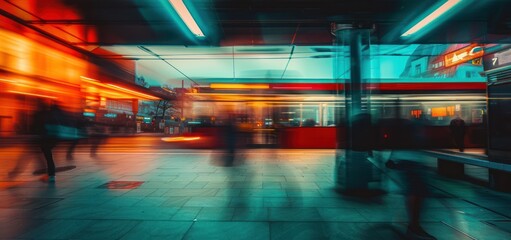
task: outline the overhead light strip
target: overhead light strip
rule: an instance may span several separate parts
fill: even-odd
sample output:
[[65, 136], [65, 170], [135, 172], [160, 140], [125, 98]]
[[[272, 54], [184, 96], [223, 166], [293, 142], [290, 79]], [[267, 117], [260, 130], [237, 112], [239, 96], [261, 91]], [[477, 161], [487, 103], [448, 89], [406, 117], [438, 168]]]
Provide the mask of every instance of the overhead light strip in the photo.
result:
[[435, 20], [447, 12], [462, 1], [463, 0], [449, 0], [443, 4], [427, 16], [401, 35], [401, 37], [408, 37], [416, 33], [430, 24]]
[[206, 37], [200, 28], [184, 3], [183, 0], [169, 0], [169, 1], [175, 10], [186, 25], [188, 28], [195, 36], [200, 37]]

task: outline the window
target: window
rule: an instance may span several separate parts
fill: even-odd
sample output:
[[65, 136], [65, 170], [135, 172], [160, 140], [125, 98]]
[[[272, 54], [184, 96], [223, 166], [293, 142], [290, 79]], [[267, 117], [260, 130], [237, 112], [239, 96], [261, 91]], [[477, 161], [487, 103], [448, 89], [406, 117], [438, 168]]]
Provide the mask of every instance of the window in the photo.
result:
[[419, 64], [415, 66], [415, 75], [417, 76], [421, 74], [421, 65]]

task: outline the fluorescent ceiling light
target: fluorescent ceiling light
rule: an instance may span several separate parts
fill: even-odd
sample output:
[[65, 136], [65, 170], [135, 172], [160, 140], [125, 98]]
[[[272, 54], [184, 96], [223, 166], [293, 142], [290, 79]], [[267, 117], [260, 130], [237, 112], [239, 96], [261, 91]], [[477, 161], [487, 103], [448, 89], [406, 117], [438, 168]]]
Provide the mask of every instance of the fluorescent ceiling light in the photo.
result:
[[400, 36], [403, 37], [408, 37], [416, 33], [420, 30], [424, 28], [449, 10], [462, 1], [463, 0], [449, 0], [443, 4], [423, 19]]
[[169, 1], [175, 10], [186, 25], [188, 28], [195, 36], [200, 37], [205, 37], [205, 36], [194, 19], [189, 11], [183, 2], [183, 0], [169, 0]]

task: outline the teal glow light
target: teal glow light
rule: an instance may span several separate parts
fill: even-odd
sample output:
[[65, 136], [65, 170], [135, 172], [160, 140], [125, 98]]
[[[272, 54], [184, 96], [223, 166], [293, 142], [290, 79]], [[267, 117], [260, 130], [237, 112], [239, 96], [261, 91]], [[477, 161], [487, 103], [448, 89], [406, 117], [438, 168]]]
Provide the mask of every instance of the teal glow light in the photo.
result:
[[188, 9], [185, 5], [183, 1], [184, 0], [169, 0], [169, 1], [175, 10], [186, 25], [191, 32], [197, 37], [205, 37], [205, 36]]
[[447, 12], [462, 1], [463, 0], [449, 0], [443, 4], [431, 13], [416, 24], [400, 36], [403, 37], [408, 37], [416, 33], [422, 29], [429, 25], [435, 20], [446, 13]]

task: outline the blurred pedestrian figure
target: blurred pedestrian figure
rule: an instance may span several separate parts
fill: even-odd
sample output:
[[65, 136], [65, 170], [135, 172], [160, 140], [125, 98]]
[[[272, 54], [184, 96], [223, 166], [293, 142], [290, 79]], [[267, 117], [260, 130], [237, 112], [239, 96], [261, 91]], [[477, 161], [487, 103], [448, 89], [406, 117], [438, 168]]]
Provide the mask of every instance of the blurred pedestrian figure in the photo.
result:
[[[385, 165], [391, 169], [398, 170], [401, 177], [401, 184], [403, 185], [406, 196], [406, 204], [409, 220], [406, 235], [409, 239], [423, 239], [434, 240], [436, 238], [426, 232], [420, 224], [420, 219], [424, 200], [428, 193], [429, 192], [423, 165], [417, 162], [405, 160], [400, 160], [396, 161], [390, 160]], [[394, 158], [396, 155], [393, 151]]]
[[372, 152], [374, 145], [374, 139], [375, 129], [371, 121], [371, 115], [367, 113], [361, 113], [353, 116], [351, 126], [351, 137], [350, 135], [351, 140], [350, 144], [351, 144], [350, 148], [355, 151], [367, 152], [369, 156], [372, 156]]
[[415, 149], [425, 149], [430, 148], [432, 147], [430, 143], [428, 143], [427, 132], [427, 128], [430, 124], [430, 123], [426, 118], [425, 116], [421, 114], [418, 118], [412, 118], [411, 121], [411, 126], [412, 130], [414, 133], [412, 137], [412, 142], [413, 140], [412, 147]]
[[41, 100], [39, 103], [39, 109], [35, 112], [34, 117], [34, 123], [35, 131], [39, 137], [39, 145], [44, 155], [46, 162], [46, 170], [47, 174], [41, 178], [42, 181], [55, 182], [55, 165], [52, 150], [56, 145], [58, 141], [60, 131], [58, 127], [62, 125], [61, 121], [65, 118], [65, 115], [58, 105], [59, 104], [53, 103], [49, 106], [48, 106]]
[[416, 152], [407, 150], [425, 149], [424, 128], [426, 122], [399, 118], [393, 120], [391, 126], [397, 131], [394, 139], [395, 143], [391, 146], [392, 152], [388, 160], [385, 164], [387, 168], [395, 170], [398, 176], [399, 181], [404, 190], [406, 197], [406, 204], [408, 216], [408, 224], [406, 237], [410, 239], [436, 239], [424, 230], [420, 224], [420, 219], [424, 200], [429, 192], [425, 171], [425, 167], [420, 163], [420, 159], [414, 159], [418, 156]]
[[304, 120], [302, 124], [303, 127], [312, 127], [316, 126], [316, 121], [314, 119], [310, 118], [305, 120]]
[[[56, 169], [52, 152], [53, 148], [61, 141], [73, 141], [79, 138], [79, 134], [77, 128], [70, 120], [71, 118], [69, 114], [62, 110], [57, 103], [48, 104], [45, 100], [39, 99], [37, 103], [36, 110], [34, 111], [31, 130], [35, 135], [32, 144], [38, 146], [39, 150], [38, 153], [42, 152], [46, 162], [46, 166], [33, 172], [33, 174], [42, 174], [46, 173], [47, 174], [40, 179], [43, 181], [54, 182]], [[18, 161], [14, 169], [9, 174], [10, 177], [16, 177], [27, 164], [26, 158], [33, 157], [32, 151], [27, 148], [26, 152], [20, 156]], [[58, 170], [61, 170], [67, 168], [74, 168], [74, 166], [68, 166]]]
[[183, 135], [184, 133], [184, 128], [185, 130], [184, 125], [184, 121], [183, 119], [179, 119], [179, 135]]
[[70, 139], [66, 154], [66, 159], [69, 161], [73, 160], [74, 158], [73, 154], [76, 147], [82, 139], [86, 137], [85, 130], [85, 125], [86, 121], [81, 116], [73, 114], [68, 114], [69, 119], [68, 121], [71, 127], [76, 128], [77, 134], [76, 138], [74, 138]]
[[99, 147], [105, 140], [107, 135], [106, 132], [106, 127], [102, 123], [95, 121], [94, 122], [90, 122], [89, 132], [89, 140], [91, 145], [90, 152], [90, 157], [96, 158], [97, 156], [97, 151]]
[[229, 117], [224, 127], [225, 144], [225, 148], [224, 165], [227, 166], [233, 166], [234, 164], [236, 152], [236, 147], [238, 139], [237, 137], [238, 131], [237, 133], [237, 128], [235, 120], [235, 118], [233, 115], [229, 115]]
[[[482, 119], [482, 125], [484, 137], [483, 139], [486, 139], [488, 135], [488, 118], [486, 109], [483, 110]], [[485, 143], [484, 147], [485, 147], [484, 151], [487, 156], [488, 154], [488, 144], [485, 140], [484, 143]]]
[[464, 152], [464, 140], [466, 128], [465, 121], [458, 115], [453, 119], [451, 120], [450, 125], [450, 130], [455, 143], [460, 152]]
[[32, 113], [30, 123], [29, 132], [32, 136], [30, 137], [30, 141], [26, 143], [26, 145], [24, 149], [20, 151], [21, 153], [18, 157], [16, 164], [12, 170], [7, 174], [11, 178], [16, 178], [28, 165], [29, 167], [30, 160], [36, 160], [36, 168], [39, 169], [46, 168], [46, 165], [42, 159], [41, 150], [42, 137], [44, 132], [44, 115], [49, 109], [49, 105], [41, 99], [37, 99], [34, 111]]

